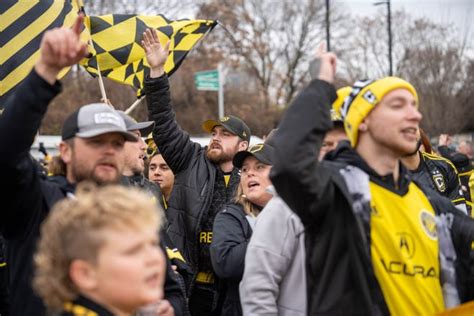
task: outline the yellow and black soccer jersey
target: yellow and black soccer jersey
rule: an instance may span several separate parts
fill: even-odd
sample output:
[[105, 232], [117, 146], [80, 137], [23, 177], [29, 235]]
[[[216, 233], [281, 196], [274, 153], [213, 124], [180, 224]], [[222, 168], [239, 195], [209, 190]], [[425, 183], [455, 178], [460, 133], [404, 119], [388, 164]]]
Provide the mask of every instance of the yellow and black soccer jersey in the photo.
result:
[[401, 195], [390, 190], [380, 184], [370, 182], [371, 206], [371, 253], [373, 267], [391, 315], [432, 315], [444, 309], [444, 302], [440, 282], [439, 250], [434, 210], [425, 195], [415, 183], [411, 182], [406, 193]]
[[415, 170], [410, 171], [413, 173], [415, 181], [432, 189], [442, 195], [448, 198], [457, 206], [467, 213], [466, 202], [461, 187], [461, 183], [456, 168], [449, 160], [439, 156], [421, 152], [420, 155], [421, 161], [419, 167]]

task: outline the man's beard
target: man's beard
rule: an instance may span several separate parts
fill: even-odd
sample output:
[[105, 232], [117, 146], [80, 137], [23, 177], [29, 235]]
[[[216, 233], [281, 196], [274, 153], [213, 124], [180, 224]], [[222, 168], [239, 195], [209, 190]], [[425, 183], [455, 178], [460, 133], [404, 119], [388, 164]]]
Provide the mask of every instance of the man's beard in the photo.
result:
[[116, 163], [110, 161], [106, 161], [114, 165], [117, 172], [116, 173], [115, 177], [111, 178], [107, 178], [105, 179], [99, 176], [94, 172], [96, 167], [99, 163], [103, 163], [105, 161], [100, 161], [96, 162], [96, 164], [91, 170], [87, 170], [82, 164], [75, 161], [75, 163], [71, 164], [71, 170], [76, 183], [87, 180], [90, 180], [94, 182], [99, 185], [109, 184], [118, 182], [120, 178], [121, 173]]
[[225, 152], [222, 148], [220, 151], [210, 150], [209, 147], [206, 154], [208, 159], [212, 162], [216, 164], [219, 164], [225, 162], [232, 161], [233, 157], [235, 154], [234, 152], [232, 153]]

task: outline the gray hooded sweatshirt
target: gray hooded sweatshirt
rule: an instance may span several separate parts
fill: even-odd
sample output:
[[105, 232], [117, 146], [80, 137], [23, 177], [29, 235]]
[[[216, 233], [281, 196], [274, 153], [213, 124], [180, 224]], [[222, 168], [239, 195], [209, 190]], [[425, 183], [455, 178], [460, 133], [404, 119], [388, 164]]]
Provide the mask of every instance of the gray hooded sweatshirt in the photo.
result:
[[246, 252], [244, 276], [240, 284], [240, 298], [244, 315], [278, 315], [282, 316], [289, 315], [293, 316], [306, 315], [307, 305], [307, 294], [304, 237], [304, 227], [299, 218], [277, 194], [272, 186], [269, 190], [274, 196], [268, 203], [257, 218], [256, 225]]

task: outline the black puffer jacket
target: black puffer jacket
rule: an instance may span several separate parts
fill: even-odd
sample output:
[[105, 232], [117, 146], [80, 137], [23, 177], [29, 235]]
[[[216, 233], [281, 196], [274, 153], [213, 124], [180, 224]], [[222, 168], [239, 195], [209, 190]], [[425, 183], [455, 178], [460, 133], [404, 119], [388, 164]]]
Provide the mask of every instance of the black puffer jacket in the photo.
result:
[[[175, 114], [171, 105], [168, 77], [164, 75], [158, 78], [146, 79], [145, 86], [150, 120], [155, 122], [153, 133], [154, 140], [167, 163], [175, 175], [175, 181], [170, 199], [168, 203], [167, 213], [168, 224], [167, 233], [177, 248], [181, 250], [186, 260], [197, 274], [198, 255], [198, 235], [204, 212], [209, 209], [213, 197], [218, 165], [209, 161], [206, 155], [207, 147], [203, 148], [197, 143], [191, 141], [188, 133], [182, 130], [175, 120]], [[228, 190], [234, 191], [239, 179], [231, 179]]]
[[[351, 149], [348, 143], [342, 143], [333, 156], [334, 162], [317, 162], [316, 157], [325, 134], [331, 127], [329, 107], [336, 98], [336, 92], [333, 86], [323, 81], [315, 80], [298, 95], [289, 108], [274, 136], [275, 150], [275, 160], [271, 174], [272, 183], [285, 202], [299, 215], [305, 227], [306, 236], [308, 276], [308, 314], [313, 315], [388, 315], [389, 311], [373, 268], [370, 253], [370, 230], [367, 226], [370, 215], [370, 207], [362, 200], [363, 196], [350, 194], [348, 183], [342, 175], [341, 168], [346, 173], [352, 170], [346, 166], [354, 166], [370, 177], [370, 181], [380, 181], [399, 190], [406, 190], [411, 180], [407, 170], [400, 166], [400, 175], [398, 183], [393, 183], [393, 176], [381, 177], [375, 174], [355, 151]], [[450, 230], [459, 260], [456, 262], [457, 286], [463, 300], [466, 300], [466, 269], [470, 244], [474, 237], [474, 221], [460, 212], [446, 199], [426, 188], [421, 187], [437, 214], [450, 213], [454, 217]], [[358, 187], [357, 182], [351, 182], [351, 188]]]
[[216, 216], [213, 229], [213, 239], [210, 250], [212, 264], [215, 272], [222, 282], [225, 289], [225, 297], [222, 311], [222, 315], [237, 316], [242, 315], [242, 308], [240, 303], [239, 288], [239, 284], [243, 276], [246, 250], [252, 234], [252, 229], [244, 211], [242, 205], [233, 203], [225, 206], [223, 210]]

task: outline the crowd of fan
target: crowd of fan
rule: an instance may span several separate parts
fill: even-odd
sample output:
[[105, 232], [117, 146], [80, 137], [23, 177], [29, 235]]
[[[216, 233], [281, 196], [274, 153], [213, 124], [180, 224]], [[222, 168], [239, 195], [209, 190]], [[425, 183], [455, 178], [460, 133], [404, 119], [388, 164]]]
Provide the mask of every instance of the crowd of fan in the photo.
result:
[[67, 117], [63, 125], [58, 156], [50, 157], [44, 149], [46, 166], [32, 159], [29, 150], [51, 100], [62, 90], [56, 76], [62, 68], [75, 64], [86, 55], [86, 46], [79, 40], [81, 16], [72, 29], [56, 29], [46, 32], [41, 43], [41, 57], [32, 72], [8, 101], [0, 118], [0, 144], [1, 196], [0, 227], [4, 249], [0, 249], [0, 315], [256, 315], [431, 315], [453, 308], [474, 308], [471, 304], [458, 306], [474, 299], [474, 221], [471, 216], [474, 185], [472, 144], [466, 141], [454, 149], [449, 135], [441, 135], [435, 150], [419, 125], [422, 119], [417, 91], [408, 81], [395, 77], [360, 81], [336, 91], [333, 84], [337, 66], [337, 56], [320, 48], [309, 73], [312, 80], [294, 99], [276, 130], [270, 131], [264, 143], [249, 146], [251, 131], [242, 119], [231, 115], [205, 121], [202, 128], [212, 136], [207, 147], [193, 142], [177, 123], [171, 102], [169, 81], [163, 68], [169, 49], [161, 45], [154, 30], [145, 31], [142, 42], [150, 69], [144, 85], [150, 121], [139, 122], [105, 102], [85, 105]]

